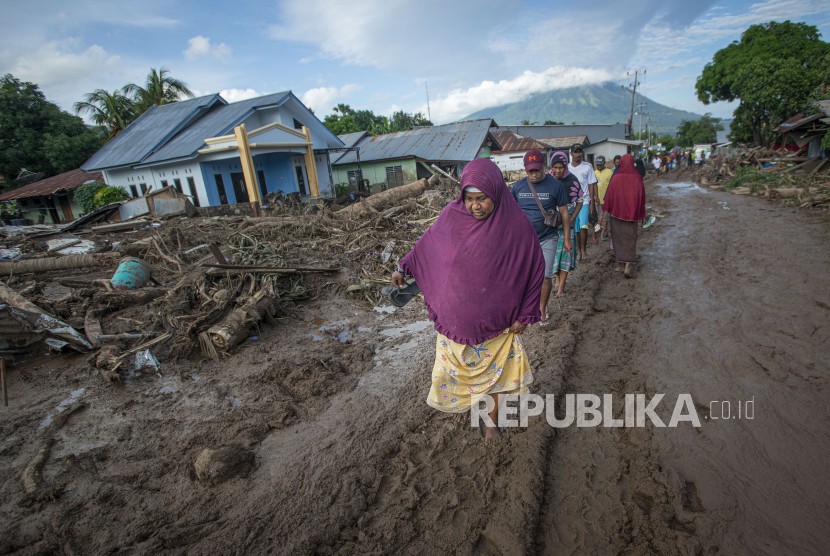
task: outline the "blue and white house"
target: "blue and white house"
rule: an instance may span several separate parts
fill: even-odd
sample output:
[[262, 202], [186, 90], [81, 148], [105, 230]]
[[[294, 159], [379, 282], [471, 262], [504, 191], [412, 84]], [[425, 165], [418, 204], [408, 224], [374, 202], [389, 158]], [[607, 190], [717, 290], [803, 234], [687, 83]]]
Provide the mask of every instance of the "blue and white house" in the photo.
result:
[[134, 198], [141, 195], [152, 185], [155, 191], [169, 185], [190, 196], [195, 206], [211, 206], [249, 202], [234, 132], [236, 126], [245, 124], [258, 182], [263, 198], [267, 192], [280, 190], [285, 194], [298, 192], [305, 201], [311, 194], [305, 160], [309, 142], [302, 130], [303, 125], [309, 130], [321, 197], [334, 197], [329, 149], [343, 148], [343, 143], [289, 91], [236, 102], [229, 103], [218, 94], [151, 107], [81, 166], [87, 172], [102, 172], [108, 185], [125, 187]]

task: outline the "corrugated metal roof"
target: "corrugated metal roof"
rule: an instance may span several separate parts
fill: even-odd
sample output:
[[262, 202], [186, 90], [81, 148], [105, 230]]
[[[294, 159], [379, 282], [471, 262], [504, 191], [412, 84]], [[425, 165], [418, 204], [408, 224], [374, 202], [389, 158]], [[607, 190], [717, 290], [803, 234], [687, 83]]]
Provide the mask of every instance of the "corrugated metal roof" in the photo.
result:
[[137, 163], [150, 154], [201, 110], [215, 103], [225, 103], [218, 94], [157, 106], [153, 106], [142, 114], [123, 131], [112, 139], [82, 165], [82, 169], [90, 171], [128, 165]]
[[[363, 138], [355, 146], [360, 147], [360, 158], [361, 162], [412, 157], [433, 161], [469, 161], [475, 158], [494, 124], [493, 119], [483, 119], [422, 128]], [[337, 165], [347, 164], [356, 162], [355, 152], [348, 152], [337, 161]], [[493, 137], [495, 148], [501, 148], [497, 140]]]
[[80, 169], [75, 169], [49, 178], [43, 179], [28, 185], [3, 193], [0, 197], [0, 201], [49, 195], [62, 191], [72, 190], [89, 181], [103, 181], [103, 176], [101, 172], [91, 173], [87, 173]]
[[577, 135], [579, 136], [574, 136], [554, 138], [546, 138], [536, 139], [540, 142], [549, 145], [553, 148], [569, 148], [574, 144], [578, 143], [584, 146], [586, 145], [587, 135]]
[[528, 151], [534, 149], [542, 151], [549, 150], [550, 146], [539, 142], [534, 139], [520, 135], [511, 131], [497, 131], [492, 133], [500, 145], [502, 150], [496, 151], [492, 151], [493, 153], [522, 152]]
[[350, 133], [337, 136], [343, 142], [344, 146], [349, 148], [354, 146], [357, 142], [365, 136], [368, 135], [368, 131], [360, 131], [358, 132]]
[[787, 132], [792, 131], [803, 125], [826, 117], [825, 112], [818, 112], [807, 117], [803, 117], [801, 112], [773, 129], [775, 131]]
[[229, 128], [236, 124], [255, 108], [260, 107], [280, 104], [291, 92], [282, 92], [241, 101], [225, 105], [212, 106], [207, 112], [192, 124], [180, 131], [157, 151], [141, 162], [145, 164], [154, 163], [195, 155], [196, 151], [205, 146], [204, 139], [228, 133]]

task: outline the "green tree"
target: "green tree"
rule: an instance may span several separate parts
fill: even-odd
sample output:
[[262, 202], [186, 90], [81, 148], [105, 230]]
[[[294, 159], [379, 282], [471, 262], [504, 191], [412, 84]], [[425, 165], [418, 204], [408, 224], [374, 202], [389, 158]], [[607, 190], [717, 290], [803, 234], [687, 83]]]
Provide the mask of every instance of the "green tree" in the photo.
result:
[[0, 78], [0, 174], [5, 180], [7, 189], [15, 188], [11, 183], [23, 168], [33, 172], [44, 172], [48, 177], [77, 168], [101, 147], [102, 141], [97, 133], [85, 125], [82, 119], [61, 110], [57, 105], [48, 101], [36, 84], [18, 80], [9, 73]]
[[520, 125], [526, 125], [524, 126], [535, 125], [539, 123], [537, 122], [532, 122], [531, 124], [530, 120], [526, 119], [523, 119]]
[[565, 125], [564, 122], [559, 122], [551, 120], [545, 120], [543, 124], [544, 125]]
[[76, 102], [74, 106], [77, 115], [87, 115], [94, 124], [104, 127], [107, 131], [108, 138], [112, 138], [126, 128], [129, 123], [135, 118], [136, 107], [134, 102], [126, 95], [124, 90], [117, 90], [112, 93], [102, 89], [98, 89], [93, 92], [86, 94], [83, 101]]
[[107, 187], [106, 183], [100, 182], [90, 182], [82, 185], [75, 189], [74, 194], [74, 200], [81, 208], [84, 213], [92, 212], [95, 208], [95, 194], [100, 190]]
[[128, 200], [130, 198], [125, 188], [118, 186], [108, 186], [98, 190], [94, 196], [94, 209], [97, 209], [112, 203]]
[[731, 135], [733, 140], [744, 141], [751, 140], [758, 144], [766, 144], [773, 136], [771, 128], [798, 111], [821, 80], [819, 68], [830, 50], [830, 45], [820, 39], [821, 35], [815, 26], [787, 21], [780, 23], [773, 21], [765, 24], [752, 25], [742, 34], [741, 39], [716, 52], [712, 61], [705, 66], [696, 83], [698, 98], [704, 103], [739, 100], [741, 104], [735, 111]]
[[681, 124], [677, 129], [677, 145], [685, 147], [690, 147], [698, 143], [715, 143], [717, 136], [717, 131], [723, 131], [723, 126], [719, 120], [711, 115], [711, 113], [707, 113], [698, 120], [682, 120]]
[[393, 114], [389, 121], [392, 131], [405, 131], [417, 126], [433, 126], [432, 122], [427, 119], [423, 114], [419, 112], [413, 114], [402, 111], [398, 111], [393, 113]]
[[125, 85], [122, 90], [125, 95], [131, 95], [135, 104], [135, 118], [154, 105], [162, 105], [176, 102], [184, 98], [190, 98], [194, 96], [192, 92], [184, 82], [171, 76], [169, 71], [165, 66], [159, 69], [151, 68], [147, 75], [143, 86], [132, 84]]

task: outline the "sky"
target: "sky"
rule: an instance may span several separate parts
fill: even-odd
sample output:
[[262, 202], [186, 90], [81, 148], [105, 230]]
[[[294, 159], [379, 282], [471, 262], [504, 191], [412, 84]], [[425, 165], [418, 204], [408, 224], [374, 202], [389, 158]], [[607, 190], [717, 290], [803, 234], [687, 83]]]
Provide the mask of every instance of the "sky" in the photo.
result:
[[166, 67], [198, 95], [219, 93], [230, 102], [289, 89], [322, 119], [338, 102], [388, 115], [397, 110], [428, 113], [435, 124], [456, 121], [477, 110], [523, 100], [533, 93], [607, 81], [630, 85], [634, 71], [645, 72], [638, 90], [655, 101], [678, 109], [730, 118], [735, 107], [723, 102], [705, 106], [695, 98], [694, 81], [715, 52], [737, 39], [750, 24], [789, 20], [815, 24], [830, 41], [830, 0], [718, 0], [596, 0], [592, 2], [519, 0], [355, 0], [237, 0], [233, 2], [174, 0], [144, 0], [140, 2], [114, 2], [110, 0], [0, 0], [0, 73], [38, 84], [48, 98], [71, 113], [74, 103], [98, 88], [112, 91], [130, 83], [142, 84], [150, 68]]

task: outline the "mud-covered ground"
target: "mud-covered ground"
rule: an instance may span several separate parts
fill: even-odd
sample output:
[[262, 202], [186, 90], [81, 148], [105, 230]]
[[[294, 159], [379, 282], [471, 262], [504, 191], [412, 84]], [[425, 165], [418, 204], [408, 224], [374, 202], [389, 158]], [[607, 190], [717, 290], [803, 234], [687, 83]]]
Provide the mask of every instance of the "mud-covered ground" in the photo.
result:
[[[641, 235], [633, 280], [616, 273], [607, 241], [589, 248], [589, 259], [570, 276], [565, 298], [551, 302], [555, 315], [551, 330], [531, 326], [524, 335], [534, 372], [533, 393], [552, 395], [563, 406], [566, 394], [614, 395], [613, 417], [624, 418], [624, 394], [665, 395], [655, 411], [667, 424], [679, 394], [691, 394], [701, 427], [683, 421], [675, 427], [556, 428], [533, 416], [527, 428], [507, 429], [502, 444], [486, 447], [479, 432], [425, 405], [436, 337], [420, 301], [390, 313], [372, 310], [339, 295], [298, 305], [275, 326], [265, 325], [224, 360], [164, 362], [158, 372], [132, 373], [121, 386], [106, 384], [81, 356], [44, 356], [9, 371], [10, 407], [0, 409], [0, 554], [681, 554], [823, 554], [830, 540], [827, 518], [830, 495], [827, 380], [830, 303], [827, 212], [806, 213], [753, 198], [699, 189], [678, 173], [647, 187], [647, 205], [665, 216]], [[85, 408], [73, 414], [57, 432], [42, 472], [45, 487], [26, 495], [20, 479], [60, 412], [83, 403]], [[236, 464], [226, 480], [199, 480], [193, 464], [204, 448], [221, 449]], [[750, 420], [746, 401], [754, 401]]]

